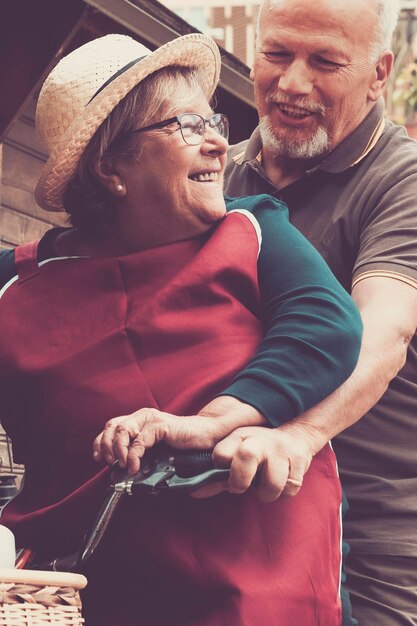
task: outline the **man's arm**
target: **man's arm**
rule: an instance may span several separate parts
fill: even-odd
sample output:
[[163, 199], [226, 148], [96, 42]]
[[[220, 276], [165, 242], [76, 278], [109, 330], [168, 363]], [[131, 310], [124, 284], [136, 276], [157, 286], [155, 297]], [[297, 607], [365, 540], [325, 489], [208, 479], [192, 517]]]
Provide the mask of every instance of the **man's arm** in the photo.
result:
[[317, 405], [296, 418], [271, 431], [263, 428], [240, 428], [216, 446], [215, 457], [220, 465], [231, 464], [232, 470], [228, 487], [232, 492], [243, 492], [249, 487], [258, 468], [262, 465], [259, 497], [265, 501], [271, 501], [280, 495], [285, 487], [285, 493], [295, 495], [299, 488], [295, 485], [286, 486], [288, 478], [301, 481], [310, 464], [313, 457], [330, 439], [356, 422], [381, 398], [390, 383], [405, 363], [408, 345], [417, 328], [417, 289], [408, 284], [392, 278], [374, 277], [359, 281], [352, 291], [352, 295], [362, 315], [364, 328], [361, 352], [357, 366], [351, 376], [333, 393]]
[[340, 388], [321, 403], [298, 418], [293, 422], [315, 431], [313, 449], [313, 453], [318, 452], [327, 441], [359, 420], [381, 397], [386, 390], [390, 382], [394, 378], [405, 363], [408, 346], [417, 329], [417, 289], [396, 279], [381, 277], [373, 277], [359, 281], [352, 291], [352, 296], [358, 306], [363, 320], [364, 328], [361, 351], [358, 363], [352, 375]]

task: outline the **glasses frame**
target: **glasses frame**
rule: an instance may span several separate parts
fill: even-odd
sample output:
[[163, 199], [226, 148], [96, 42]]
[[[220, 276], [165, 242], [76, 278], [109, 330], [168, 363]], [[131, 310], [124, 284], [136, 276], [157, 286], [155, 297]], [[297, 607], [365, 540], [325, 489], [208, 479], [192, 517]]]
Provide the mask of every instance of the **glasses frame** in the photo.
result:
[[[196, 143], [188, 141], [184, 134], [184, 129], [182, 123], [182, 118], [189, 116], [194, 116], [199, 118], [204, 126], [204, 130], [207, 125], [214, 130], [222, 137], [228, 140], [229, 134], [229, 124], [228, 117], [224, 114], [220, 113], [216, 113], [206, 119], [201, 115], [194, 113], [185, 113], [172, 117], [139, 129], [133, 130], [132, 133], [138, 133], [150, 130], [163, 128], [176, 122], [180, 129], [182, 138], [187, 145], [200, 145], [204, 140], [204, 132], [202, 134], [195, 132], [192, 136], [200, 137], [200, 141]], [[224, 127], [226, 130], [226, 134], [223, 134], [215, 129], [212, 125], [213, 118], [220, 118], [218, 123], [223, 123]]]

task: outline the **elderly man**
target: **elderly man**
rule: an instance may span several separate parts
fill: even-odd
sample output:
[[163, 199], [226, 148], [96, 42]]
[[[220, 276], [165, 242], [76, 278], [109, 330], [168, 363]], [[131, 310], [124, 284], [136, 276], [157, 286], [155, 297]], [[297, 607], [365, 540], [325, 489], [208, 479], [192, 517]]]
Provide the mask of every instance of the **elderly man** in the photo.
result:
[[[229, 196], [270, 193], [288, 203], [291, 221], [308, 237], [358, 304], [364, 323], [363, 345], [358, 365], [351, 377], [329, 398], [302, 416], [272, 432], [265, 429], [242, 429], [217, 446], [218, 457], [233, 458], [232, 486], [237, 492], [247, 488], [259, 464], [275, 463], [278, 456], [300, 479], [322, 444], [357, 422], [334, 441], [350, 506], [344, 531], [352, 551], [347, 574], [355, 615], [361, 626], [417, 626], [417, 340], [415, 334], [417, 323], [417, 144], [384, 118], [383, 91], [392, 68], [393, 54], [388, 50], [398, 15], [397, 0], [268, 0], [261, 6], [253, 74], [260, 124], [249, 140], [231, 149], [226, 191]], [[287, 477], [275, 479], [266, 472], [260, 495], [267, 501], [279, 495]], [[245, 401], [259, 407], [256, 397]]]

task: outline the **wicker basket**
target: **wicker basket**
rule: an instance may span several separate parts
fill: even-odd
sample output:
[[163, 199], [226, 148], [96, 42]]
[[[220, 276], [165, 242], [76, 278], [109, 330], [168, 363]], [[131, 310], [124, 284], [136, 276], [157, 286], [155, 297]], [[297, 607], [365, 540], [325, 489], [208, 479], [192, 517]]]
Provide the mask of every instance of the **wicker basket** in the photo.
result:
[[0, 626], [82, 626], [84, 621], [81, 615], [81, 605], [79, 590], [86, 586], [87, 582], [85, 577], [77, 574], [54, 572], [7, 569], [0, 569]]

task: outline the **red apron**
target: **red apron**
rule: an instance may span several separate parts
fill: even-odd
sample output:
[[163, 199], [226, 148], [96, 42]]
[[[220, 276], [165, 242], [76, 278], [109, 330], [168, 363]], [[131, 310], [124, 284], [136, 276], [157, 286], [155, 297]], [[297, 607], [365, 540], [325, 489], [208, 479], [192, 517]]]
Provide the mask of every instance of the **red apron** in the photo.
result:
[[[8, 286], [1, 299], [0, 351], [1, 413], [13, 443], [15, 460], [26, 465], [24, 490], [6, 507], [2, 521], [15, 531], [18, 545], [30, 546], [48, 556], [68, 555], [79, 547], [86, 528], [103, 500], [109, 471], [92, 462], [91, 443], [108, 419], [147, 406], [182, 415], [194, 413], [223, 389], [254, 353], [262, 333], [257, 276], [258, 238], [247, 216], [232, 212], [208, 237], [176, 243], [122, 257], [53, 259], [37, 264], [35, 245], [16, 248], [17, 279]], [[87, 573], [89, 583], [83, 599], [87, 626], [335, 626], [341, 622], [338, 592], [340, 562], [339, 487], [333, 454], [328, 446], [314, 460], [298, 497], [261, 505], [252, 492], [241, 496], [227, 494], [201, 501], [184, 496], [125, 498]]]

